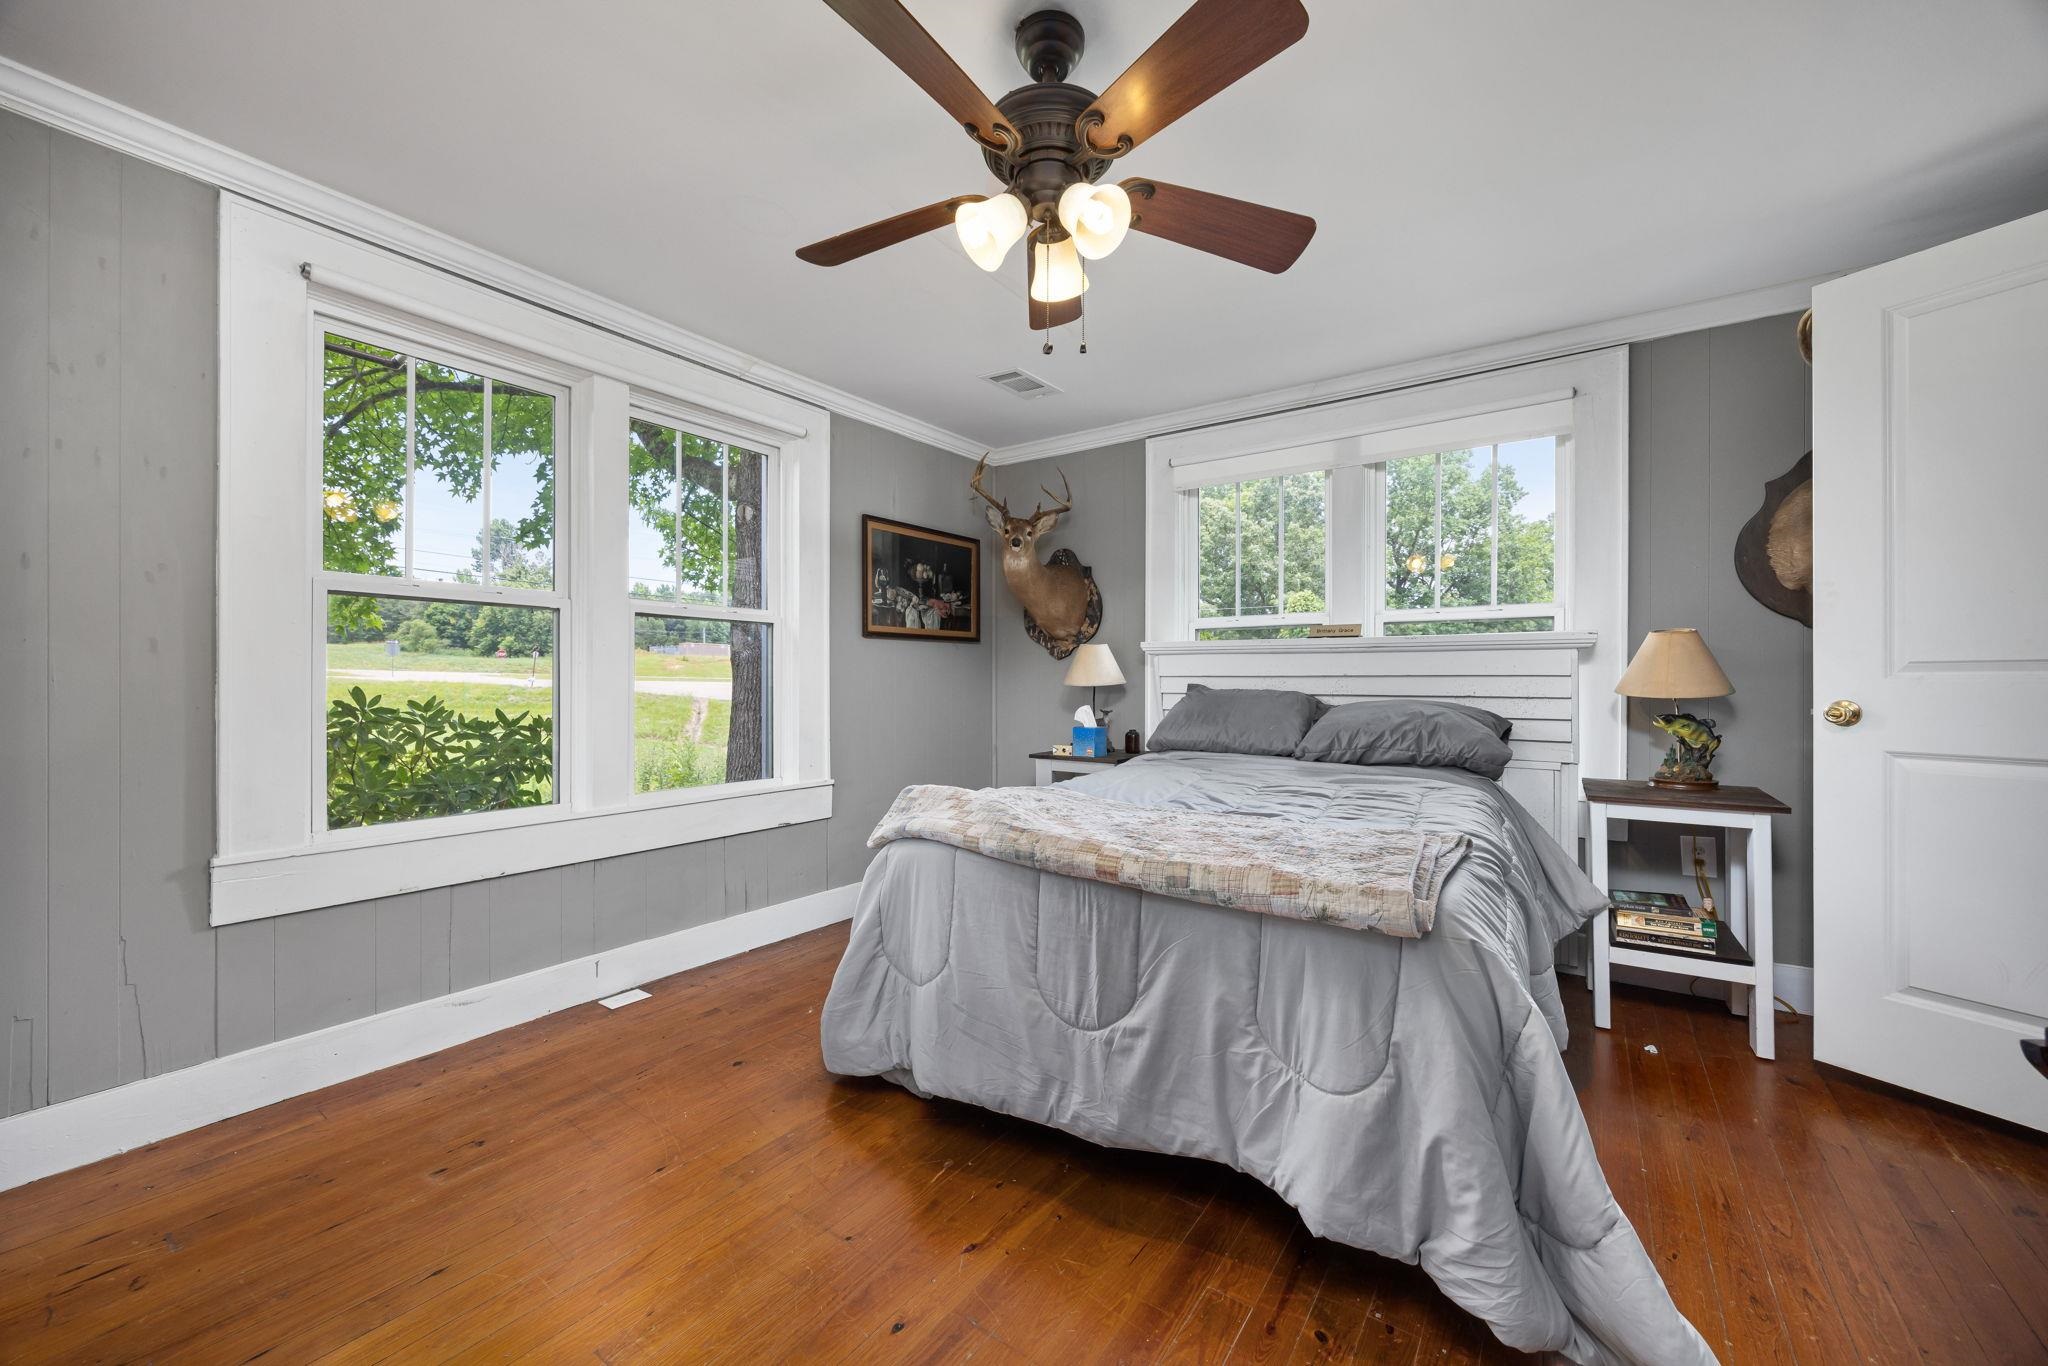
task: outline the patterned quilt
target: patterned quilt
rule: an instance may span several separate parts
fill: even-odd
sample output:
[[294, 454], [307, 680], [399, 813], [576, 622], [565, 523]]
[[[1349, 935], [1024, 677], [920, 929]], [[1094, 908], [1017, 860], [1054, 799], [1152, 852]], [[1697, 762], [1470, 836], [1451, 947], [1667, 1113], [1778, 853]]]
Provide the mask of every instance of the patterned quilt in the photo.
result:
[[1055, 787], [968, 789], [936, 785], [906, 787], [867, 842], [875, 849], [904, 838], [932, 841], [1026, 867], [1218, 906], [1411, 938], [1421, 938], [1433, 925], [1442, 882], [1471, 846], [1465, 835], [1394, 826], [1334, 826], [1259, 814], [1181, 811], [1163, 819], [1158, 809]]

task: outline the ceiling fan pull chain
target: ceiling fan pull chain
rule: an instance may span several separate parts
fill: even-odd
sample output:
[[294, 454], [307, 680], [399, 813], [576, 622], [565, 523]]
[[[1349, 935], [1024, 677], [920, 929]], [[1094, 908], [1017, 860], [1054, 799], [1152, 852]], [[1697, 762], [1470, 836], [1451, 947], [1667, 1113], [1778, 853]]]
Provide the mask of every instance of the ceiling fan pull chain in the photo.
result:
[[[1039, 235], [1040, 225], [1034, 225], [1026, 240], [1027, 307], [1032, 306], [1033, 302], [1030, 297], [1033, 253], [1038, 249], [1038, 244], [1030, 239]], [[1044, 335], [1042, 349], [1042, 354], [1049, 355], [1054, 351], [1050, 340], [1051, 324], [1051, 304], [1038, 305], [1042, 311]]]
[[1081, 327], [1081, 339], [1079, 347], [1079, 354], [1087, 354], [1086, 294], [1088, 283], [1085, 260], [1081, 267], [1083, 293], [1076, 299], [1079, 308]]

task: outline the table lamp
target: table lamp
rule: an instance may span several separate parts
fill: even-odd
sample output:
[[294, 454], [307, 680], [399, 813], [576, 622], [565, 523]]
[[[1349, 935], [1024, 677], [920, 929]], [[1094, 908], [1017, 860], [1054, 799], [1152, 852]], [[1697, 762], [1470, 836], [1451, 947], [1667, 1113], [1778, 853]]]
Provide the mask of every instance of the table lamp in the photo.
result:
[[1109, 646], [1105, 644], [1082, 644], [1074, 651], [1063, 679], [1064, 685], [1076, 687], [1087, 686], [1090, 690], [1090, 709], [1096, 717], [1096, 728], [1106, 729], [1106, 713], [1096, 708], [1096, 688], [1103, 686], [1123, 686], [1126, 680]]
[[1719, 786], [1710, 766], [1722, 739], [1713, 722], [1678, 710], [1678, 699], [1716, 697], [1733, 694], [1733, 686], [1695, 628], [1679, 628], [1649, 631], [1615, 688], [1616, 694], [1633, 698], [1670, 698], [1671, 712], [1655, 716], [1654, 722], [1673, 742], [1656, 774], [1648, 781], [1660, 787], [1708, 791]]

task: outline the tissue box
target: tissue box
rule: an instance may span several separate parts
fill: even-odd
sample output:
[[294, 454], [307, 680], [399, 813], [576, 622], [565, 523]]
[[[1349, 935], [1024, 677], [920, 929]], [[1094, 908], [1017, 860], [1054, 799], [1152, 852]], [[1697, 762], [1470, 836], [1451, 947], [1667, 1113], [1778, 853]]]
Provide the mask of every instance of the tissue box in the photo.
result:
[[1103, 727], [1090, 727], [1074, 726], [1072, 730], [1072, 748], [1074, 757], [1093, 758], [1106, 756], [1109, 749], [1107, 728]]

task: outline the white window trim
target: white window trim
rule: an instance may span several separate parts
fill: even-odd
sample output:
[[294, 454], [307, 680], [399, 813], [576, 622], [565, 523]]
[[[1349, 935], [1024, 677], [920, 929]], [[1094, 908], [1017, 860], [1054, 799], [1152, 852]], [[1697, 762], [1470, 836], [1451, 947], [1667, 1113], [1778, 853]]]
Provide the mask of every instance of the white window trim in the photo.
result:
[[[211, 865], [210, 923], [220, 925], [830, 817], [829, 714], [829, 415], [818, 409], [226, 193], [221, 205], [216, 854]], [[564, 613], [557, 657], [558, 801], [549, 806], [328, 832], [318, 806], [323, 753], [312, 698], [324, 697], [314, 650], [279, 649], [278, 641], [312, 641], [330, 579], [320, 567], [318, 417], [310, 380], [316, 315], [405, 335], [567, 393], [566, 444], [558, 456], [556, 593], [501, 590], [506, 600], [574, 608]], [[691, 614], [777, 621], [773, 668], [775, 779], [636, 796], [632, 791], [632, 614], [624, 536], [627, 412], [638, 407], [772, 456], [771, 614], [695, 608]], [[432, 586], [392, 579], [366, 590], [431, 596]]]
[[[1406, 649], [1460, 649], [1489, 641], [1531, 645], [1569, 638], [1580, 653], [1582, 761], [1593, 774], [1620, 773], [1626, 750], [1626, 712], [1611, 688], [1623, 669], [1627, 630], [1628, 348], [1613, 348], [1151, 438], [1147, 442], [1146, 641], [1184, 650], [1243, 651], [1244, 641], [1195, 641], [1196, 500], [1186, 492], [1198, 485], [1323, 468], [1331, 471], [1326, 545], [1327, 622], [1360, 622], [1365, 632], [1414, 614], [1386, 611], [1374, 555], [1384, 543], [1384, 461], [1399, 456], [1538, 435], [1562, 434], [1556, 493], [1558, 551], [1554, 632], [1394, 638]], [[1377, 634], [1353, 640], [1323, 640], [1317, 645], [1357, 658], [1360, 672], [1370, 671]], [[1336, 525], [1339, 505], [1364, 509], [1361, 535], [1339, 536]], [[1537, 615], [1519, 606], [1457, 612], [1459, 617]]]

